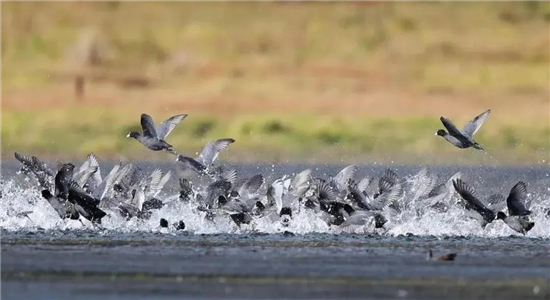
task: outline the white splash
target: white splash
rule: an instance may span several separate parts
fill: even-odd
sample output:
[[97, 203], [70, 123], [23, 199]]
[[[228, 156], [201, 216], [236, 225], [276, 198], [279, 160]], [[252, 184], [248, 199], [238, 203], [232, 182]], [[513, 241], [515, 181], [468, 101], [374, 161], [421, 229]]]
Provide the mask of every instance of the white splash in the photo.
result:
[[[208, 234], [225, 233], [238, 234], [254, 232], [269, 233], [277, 233], [288, 231], [298, 234], [315, 233], [374, 233], [393, 236], [406, 234], [440, 236], [469, 236], [490, 237], [523, 236], [508, 227], [504, 222], [497, 220], [481, 228], [477, 222], [468, 216], [464, 209], [458, 206], [453, 206], [445, 213], [428, 210], [420, 217], [412, 213], [404, 213], [397, 217], [390, 219], [383, 230], [375, 230], [373, 224], [347, 228], [341, 228], [327, 225], [313, 210], [303, 209], [296, 212], [289, 226], [285, 227], [268, 216], [261, 218], [254, 218], [250, 224], [238, 226], [228, 217], [216, 217], [213, 221], [206, 218], [206, 213], [197, 209], [195, 204], [178, 201], [167, 202], [160, 210], [154, 210], [149, 219], [132, 218], [128, 220], [116, 213], [110, 213], [102, 219], [101, 225], [95, 225], [85, 220], [62, 220], [46, 200], [41, 197], [38, 188], [30, 186], [29, 181], [17, 179], [2, 182], [1, 188], [2, 196], [0, 200], [0, 225], [4, 230], [15, 231], [55, 230], [86, 229], [102, 229], [121, 232], [157, 232], [174, 234], [178, 232], [170, 225], [168, 229], [159, 227], [160, 218], [167, 219], [171, 225], [181, 220], [185, 222], [185, 231], [197, 234]], [[533, 199], [531, 207], [535, 224], [532, 230], [527, 233], [526, 237], [539, 238], [550, 238], [550, 217], [547, 212], [550, 207], [550, 189], [544, 195], [530, 195]], [[405, 196], [412, 192], [406, 191]]]

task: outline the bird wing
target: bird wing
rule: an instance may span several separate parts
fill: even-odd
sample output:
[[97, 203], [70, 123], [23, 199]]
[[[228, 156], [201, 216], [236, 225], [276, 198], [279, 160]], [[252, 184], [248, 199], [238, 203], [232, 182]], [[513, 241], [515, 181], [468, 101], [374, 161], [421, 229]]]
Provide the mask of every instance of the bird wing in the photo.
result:
[[158, 138], [158, 136], [155, 124], [152, 118], [152, 117], [145, 113], [141, 115], [141, 124], [143, 132], [143, 135], [148, 136], [146, 137]]
[[162, 176], [162, 172], [161, 170], [157, 168], [151, 173], [150, 178], [151, 178], [148, 187], [150, 192], [153, 194], [153, 190], [155, 190], [159, 184], [161, 180]]
[[506, 206], [506, 202], [504, 196], [500, 194], [493, 194], [488, 197], [486, 201], [488, 209], [489, 208], [495, 212], [502, 211]]
[[481, 127], [484, 123], [491, 112], [491, 110], [490, 109], [477, 116], [472, 120], [467, 123], [464, 127], [462, 131], [462, 134], [466, 136], [471, 138]]
[[444, 117], [440, 117], [440, 119], [445, 128], [448, 130], [449, 134], [457, 138], [463, 137], [463, 135], [461, 131], [453, 124], [451, 120]]
[[398, 205], [399, 201], [403, 195], [403, 189], [401, 184], [396, 183], [387, 189], [377, 197], [373, 199], [370, 199], [369, 204], [368, 202], [370, 210], [377, 210], [382, 211], [390, 205]]
[[361, 209], [368, 209], [370, 208], [368, 204], [365, 196], [358, 188], [356, 184], [352, 184], [350, 185], [349, 185], [347, 189], [348, 189], [347, 197], [346, 198], [352, 201], [352, 204]]
[[486, 208], [484, 204], [479, 200], [475, 194], [475, 193], [474, 189], [469, 186], [463, 181], [460, 179], [456, 179], [458, 180], [453, 181], [453, 184], [457, 193], [466, 201], [467, 206], [468, 206], [477, 210], [480, 209]]
[[272, 201], [274, 201], [277, 209], [277, 214], [279, 214], [283, 207], [282, 199], [283, 195], [284, 186], [283, 185], [284, 178], [280, 178], [275, 181], [268, 190], [268, 198], [271, 198]]
[[54, 182], [54, 178], [55, 174], [53, 170], [44, 162], [39, 159], [35, 156], [32, 156], [32, 160], [34, 168], [34, 173], [36, 176], [41, 186], [47, 189], [51, 190]]
[[487, 208], [475, 195], [475, 191], [464, 182], [460, 179], [457, 179], [452, 182], [457, 192], [466, 202], [466, 208], [475, 210], [478, 213], [488, 222], [494, 220], [495, 216], [494, 212]]
[[375, 178], [369, 177], [365, 177], [357, 184], [357, 188], [360, 192], [367, 193], [369, 186], [373, 180]]
[[386, 169], [385, 173], [384, 174], [380, 179], [378, 183], [379, 185], [379, 190], [380, 194], [385, 193], [383, 192], [387, 191], [394, 185], [398, 182], [398, 177], [395, 172], [394, 172], [390, 169]]
[[79, 186], [84, 187], [86, 183], [90, 180], [99, 169], [99, 166], [95, 157], [93, 154], [90, 154], [82, 165], [79, 170], [74, 176], [75, 181], [77, 182]]
[[230, 212], [235, 213], [247, 212], [248, 210], [248, 206], [244, 203], [238, 200], [231, 200], [221, 206], [220, 209]]
[[393, 205], [397, 207], [398, 207], [402, 205], [400, 203], [403, 197], [403, 186], [399, 183], [395, 183], [390, 189], [389, 191], [383, 194], [379, 197], [386, 198], [386, 203], [389, 207], [389, 205]]
[[347, 184], [348, 180], [354, 178], [358, 168], [356, 165], [350, 165], [341, 170], [334, 178], [334, 180], [337, 185], [338, 189], [342, 190], [343, 189], [344, 189]]
[[252, 177], [242, 184], [239, 189], [238, 192], [241, 197], [243, 197], [246, 195], [252, 195], [256, 194], [263, 184], [264, 184], [265, 180], [263, 176], [264, 175], [258, 174]]
[[20, 162], [28, 169], [34, 172], [34, 170], [33, 163], [31, 158], [27, 156], [19, 154], [20, 153], [15, 152], [14, 154], [16, 159]]
[[110, 194], [110, 191], [112, 191], [118, 173], [123, 163], [119, 163], [113, 167], [107, 176], [104, 181], [104, 184], [103, 191], [99, 192], [101, 193], [99, 199], [103, 199]]
[[231, 183], [227, 181], [222, 179], [212, 183], [206, 189], [206, 196], [205, 203], [208, 208], [213, 208], [219, 196], [224, 196], [228, 193], [231, 188]]
[[421, 169], [416, 176], [416, 180], [413, 184], [412, 190], [414, 191], [413, 202], [418, 200], [421, 198], [429, 195], [436, 185], [437, 179], [436, 175], [431, 175], [427, 167]]
[[160, 139], [164, 140], [171, 132], [177, 125], [187, 117], [187, 114], [180, 114], [182, 115], [177, 115], [170, 118], [166, 120], [160, 124], [156, 127], [156, 131], [159, 139]]
[[116, 174], [116, 178], [115, 178], [113, 187], [118, 184], [125, 187], [125, 188], [129, 188], [130, 185], [131, 187], [131, 184], [129, 184], [130, 180], [130, 178], [133, 174], [134, 170], [134, 166], [130, 163], [125, 166]]
[[168, 171], [161, 179], [157, 186], [155, 188], [153, 195], [153, 197], [155, 197], [159, 194], [162, 189], [170, 179], [172, 175], [172, 171]]
[[235, 140], [231, 138], [223, 138], [225, 139], [220, 139], [210, 143], [205, 146], [201, 151], [197, 160], [199, 162], [206, 166], [211, 166], [218, 156], [221, 151], [227, 149], [230, 144], [235, 142]]
[[54, 173], [52, 169], [44, 162], [39, 159], [35, 156], [32, 156], [32, 161], [38, 171], [42, 172], [49, 176], [53, 177], [54, 175]]
[[222, 168], [219, 174], [219, 179], [221, 179], [229, 182], [231, 185], [232, 186], [234, 185], [237, 179], [237, 173], [235, 169], [229, 168]]
[[141, 188], [137, 187], [133, 196], [132, 202], [135, 204], [139, 211], [143, 211], [143, 206], [146, 197], [144, 192]]
[[90, 153], [88, 156], [87, 160], [89, 161], [91, 166], [97, 166], [97, 171], [93, 173], [92, 177], [93, 181], [93, 185], [92, 190], [100, 184], [101, 184], [102, 180], [101, 171], [99, 167], [99, 162], [98, 164], [97, 158], [94, 153]]
[[182, 162], [182, 163], [186, 168], [190, 167], [191, 168], [196, 172], [201, 175], [206, 175], [207, 173], [207, 168], [202, 163], [198, 161], [193, 158], [181, 155], [178, 156], [178, 161]]
[[320, 201], [321, 200], [335, 200], [336, 198], [336, 194], [333, 188], [328, 182], [324, 180], [319, 178], [315, 178], [315, 183], [317, 190], [317, 195]]
[[44, 163], [34, 156], [31, 158], [27, 156], [16, 153], [15, 154], [16, 159], [21, 162], [25, 166], [22, 168], [25, 168], [32, 172], [36, 177], [41, 187], [50, 191], [53, 191], [53, 186], [54, 176], [50, 168]]
[[389, 202], [387, 201], [387, 197], [384, 197], [380, 196], [372, 200], [368, 203], [369, 208], [372, 210], [382, 211], [383, 210], [389, 205]]
[[451, 177], [445, 184], [446, 192], [452, 192], [454, 185], [454, 180], [461, 179], [461, 174], [459, 171], [452, 176]]
[[508, 207], [508, 212], [510, 216], [520, 216], [529, 215], [530, 211], [526, 209], [524, 203], [527, 197], [527, 188], [524, 182], [520, 181], [512, 188], [506, 202]]
[[193, 194], [193, 186], [190, 181], [184, 178], [180, 178], [179, 183], [181, 193], [182, 191], [186, 196], [191, 195], [192, 192]]
[[98, 205], [100, 201], [99, 200], [94, 198], [90, 195], [80, 186], [79, 186], [77, 182], [72, 180], [69, 184], [69, 198], [70, 202], [71, 200], [75, 201], [80, 205], [82, 205], [82, 201], [91, 206], [96, 206]]
[[296, 175], [292, 181], [291, 181], [289, 189], [289, 193], [296, 197], [302, 197], [309, 189], [312, 182], [313, 181], [311, 175], [311, 169], [307, 169]]
[[144, 179], [148, 176], [146, 176], [144, 171], [139, 167], [138, 166], [134, 166], [131, 171], [129, 175], [125, 178], [124, 179], [127, 186], [133, 186], [137, 185], [141, 186], [141, 187], [145, 185], [145, 181]]
[[429, 192], [428, 197], [429, 198], [437, 196], [442, 194], [446, 192], [447, 192], [447, 187], [445, 183], [440, 183], [442, 184], [437, 185]]

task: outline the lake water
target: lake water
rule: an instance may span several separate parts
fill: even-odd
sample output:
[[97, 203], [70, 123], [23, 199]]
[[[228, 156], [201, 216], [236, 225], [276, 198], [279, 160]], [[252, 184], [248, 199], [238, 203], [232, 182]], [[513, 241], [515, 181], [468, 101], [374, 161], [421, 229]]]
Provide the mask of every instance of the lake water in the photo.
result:
[[[546, 167], [505, 168], [499, 167], [430, 167], [442, 182], [458, 171], [462, 172], [462, 178], [476, 188], [481, 197], [497, 192], [506, 195], [514, 184], [521, 180], [527, 183], [536, 226], [525, 236], [512, 231], [502, 222], [493, 222], [483, 229], [459, 208], [443, 213], [436, 213], [390, 222], [384, 230], [361, 229], [356, 232], [339, 232], [308, 212], [298, 212], [288, 228], [264, 220], [240, 228], [229, 221], [210, 222], [185, 204], [168, 205], [153, 213], [149, 220], [125, 220], [112, 215], [104, 219], [101, 228], [78, 222], [60, 220], [46, 201], [40, 198], [39, 190], [14, 173], [19, 165], [6, 161], [2, 166], [2, 194], [0, 214], [2, 229], [2, 299], [221, 299], [234, 298], [263, 299], [281, 298], [292, 299], [348, 298], [367, 299], [550, 299], [550, 223], [545, 210], [550, 207], [550, 169]], [[333, 176], [344, 166], [324, 165], [236, 165], [239, 175], [248, 176], [258, 173], [264, 174], [269, 182], [280, 176], [311, 168], [314, 175]], [[380, 175], [386, 167], [391, 167], [401, 178], [415, 174], [422, 166], [375, 166], [360, 166], [358, 176]], [[437, 255], [453, 252], [459, 254], [453, 262], [426, 261], [426, 253], [429, 248]], [[161, 216], [171, 221], [184, 220], [186, 225], [184, 232], [158, 227]], [[144, 169], [152, 170], [156, 165], [141, 162]], [[172, 165], [160, 165], [161, 169], [176, 171]], [[109, 163], [102, 166], [104, 176], [108, 172]], [[176, 189], [174, 178], [167, 190]], [[20, 212], [30, 212], [26, 218]]]

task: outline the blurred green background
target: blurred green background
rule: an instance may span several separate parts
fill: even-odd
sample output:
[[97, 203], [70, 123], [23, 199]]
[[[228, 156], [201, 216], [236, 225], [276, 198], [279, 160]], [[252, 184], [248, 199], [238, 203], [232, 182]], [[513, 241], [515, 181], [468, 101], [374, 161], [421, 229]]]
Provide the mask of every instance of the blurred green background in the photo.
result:
[[[233, 136], [237, 141], [222, 157], [234, 161], [257, 162], [374, 162], [507, 165], [516, 164], [547, 164], [550, 153], [550, 2], [411, 3], [347, 2], [343, 3], [279, 2], [260, 3], [248, 2], [3, 2], [1, 6], [2, 26], [2, 157], [11, 158], [14, 151], [46, 157], [82, 158], [93, 151], [102, 159], [132, 158], [154, 160], [174, 160], [169, 154], [148, 151], [135, 141], [125, 138], [126, 132], [139, 128], [139, 115], [146, 111], [158, 122], [178, 113], [190, 114], [167, 139], [179, 153], [195, 154], [209, 140]], [[434, 134], [441, 126], [439, 116], [449, 117], [460, 127], [489, 107], [493, 113], [475, 138], [489, 153], [456, 149]]]

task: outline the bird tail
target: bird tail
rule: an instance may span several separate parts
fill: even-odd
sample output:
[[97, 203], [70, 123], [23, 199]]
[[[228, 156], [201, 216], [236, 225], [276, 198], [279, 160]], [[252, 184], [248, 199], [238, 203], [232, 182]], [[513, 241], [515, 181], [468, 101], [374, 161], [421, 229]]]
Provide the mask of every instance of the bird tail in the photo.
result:
[[173, 149], [172, 147], [166, 149], [167, 152], [176, 156], [178, 155]]
[[535, 224], [534, 222], [529, 222], [526, 227], [525, 230], [525, 232], [527, 232], [533, 228]]
[[473, 148], [474, 148], [481, 151], [485, 151], [483, 147], [477, 143], [476, 142], [473, 146]]

